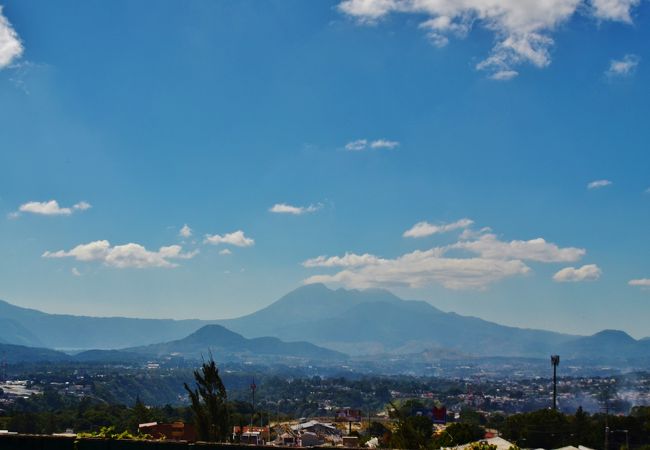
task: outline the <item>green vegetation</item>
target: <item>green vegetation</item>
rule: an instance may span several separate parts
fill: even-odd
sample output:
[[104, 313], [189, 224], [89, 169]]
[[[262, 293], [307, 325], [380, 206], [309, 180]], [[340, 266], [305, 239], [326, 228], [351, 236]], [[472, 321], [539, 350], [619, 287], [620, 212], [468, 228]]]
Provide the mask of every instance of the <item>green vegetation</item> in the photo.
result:
[[131, 440], [150, 440], [154, 438], [151, 435], [138, 433], [134, 434], [126, 430], [120, 433], [116, 432], [115, 427], [111, 426], [109, 427], [101, 427], [98, 432], [90, 432], [78, 433], [78, 438], [95, 438]]
[[199, 439], [203, 441], [216, 442], [226, 440], [229, 434], [229, 422], [226, 389], [219, 375], [219, 371], [212, 356], [209, 361], [202, 364], [201, 370], [194, 370], [196, 389], [191, 389], [186, 382], [184, 386], [189, 396]]
[[[524, 414], [517, 414], [507, 417], [500, 428], [503, 437], [523, 447], [542, 448], [556, 448], [569, 445], [582, 445], [593, 448], [604, 448], [606, 419], [604, 414], [589, 415], [579, 408], [574, 415], [567, 415], [551, 410], [541, 410]], [[640, 406], [632, 409], [631, 414], [627, 416], [611, 415], [607, 416], [607, 422], [610, 432], [608, 437], [610, 449], [624, 447], [629, 439], [630, 448], [641, 448], [645, 446], [650, 446], [650, 407]]]

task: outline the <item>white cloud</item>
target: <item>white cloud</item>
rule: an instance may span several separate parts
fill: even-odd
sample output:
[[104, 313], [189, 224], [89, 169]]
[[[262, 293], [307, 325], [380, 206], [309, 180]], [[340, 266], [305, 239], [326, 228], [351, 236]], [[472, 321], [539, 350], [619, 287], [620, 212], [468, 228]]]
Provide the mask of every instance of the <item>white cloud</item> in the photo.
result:
[[611, 60], [610, 65], [608, 69], [605, 74], [610, 77], [623, 77], [632, 75], [635, 71], [640, 61], [640, 59], [637, 55], [627, 54], [622, 59], [618, 60]]
[[82, 201], [78, 203], [74, 205], [73, 204], [73, 209], [83, 211], [91, 208], [93, 206], [89, 203], [84, 201]]
[[322, 282], [327, 283], [337, 283], [356, 288], [364, 288], [386, 286], [403, 286], [416, 288], [434, 284], [439, 284], [450, 289], [484, 289], [489, 285], [502, 279], [519, 275], [525, 275], [531, 271], [521, 260], [497, 260], [481, 258], [450, 258], [444, 256], [445, 249], [433, 248], [425, 251], [418, 250], [401, 256], [395, 259], [379, 259], [371, 264], [348, 268], [333, 275], [317, 275], [309, 277], [304, 283]]
[[179, 233], [179, 237], [180, 236], [184, 238], [188, 238], [192, 236], [192, 230], [187, 224], [183, 224], [185, 225], [180, 229]]
[[144, 246], [135, 243], [113, 246], [106, 240], [100, 240], [85, 244], [81, 244], [68, 251], [61, 250], [54, 252], [46, 251], [41, 257], [48, 258], [64, 258], [71, 257], [78, 261], [88, 262], [97, 261], [116, 268], [144, 268], [157, 267], [170, 268], [178, 265], [170, 260], [181, 259], [191, 259], [197, 254], [199, 250], [183, 253], [180, 245], [163, 246], [157, 251], [147, 250]]
[[232, 253], [232, 251], [231, 250], [226, 248], [227, 249], [223, 249], [218, 252], [221, 255], [231, 255]]
[[22, 213], [27, 213], [43, 215], [70, 215], [76, 211], [83, 211], [92, 207], [88, 202], [82, 201], [70, 207], [61, 207], [55, 199], [43, 202], [32, 201], [21, 205], [17, 211], [10, 214], [10, 218], [16, 218]]
[[[303, 262], [303, 266], [311, 268], [344, 268], [335, 274], [317, 274], [306, 279], [305, 283], [321, 282], [342, 284], [350, 287], [363, 288], [383, 286], [396, 286], [419, 287], [438, 284], [450, 289], [485, 289], [491, 284], [510, 277], [527, 275], [531, 270], [523, 261], [534, 261], [544, 263], [551, 263], [575, 261], [585, 255], [585, 249], [570, 247], [562, 248], [541, 238], [529, 240], [500, 241], [487, 227], [477, 232], [468, 232], [464, 230], [463, 235], [470, 240], [461, 240], [452, 245], [411, 252], [393, 259], [379, 257], [369, 254], [346, 253], [342, 256], [320, 256]], [[574, 270], [586, 278], [593, 277], [593, 265]], [[469, 225], [469, 218], [454, 223], [440, 226], [454, 229]], [[472, 253], [477, 256], [451, 255], [459, 250]]]
[[425, 221], [417, 223], [410, 229], [403, 233], [403, 237], [419, 238], [429, 236], [435, 234], [451, 231], [468, 227], [474, 223], [472, 220], [465, 218], [452, 223], [447, 224], [435, 225], [429, 223]]
[[491, 79], [496, 80], [505, 81], [510, 80], [514, 78], [520, 74], [517, 71], [513, 70], [502, 70], [495, 72], [491, 75], [490, 76]]
[[600, 278], [602, 271], [597, 265], [593, 264], [585, 265], [579, 268], [571, 267], [563, 268], [553, 275], [553, 280], [557, 282], [571, 282], [590, 281], [594, 281]]
[[75, 267], [74, 266], [71, 270], [72, 275], [77, 276], [77, 277], [82, 276], [81, 272]]
[[468, 251], [479, 255], [484, 258], [491, 259], [513, 259], [534, 261], [547, 263], [562, 262], [573, 262], [578, 260], [586, 254], [586, 249], [572, 247], [560, 248], [556, 244], [548, 242], [542, 238], [538, 238], [525, 241], [521, 240], [506, 241], [502, 241], [497, 238], [495, 234], [483, 234], [477, 240], [460, 241], [447, 247], [449, 249], [459, 249]]
[[353, 141], [349, 142], [345, 145], [345, 149], [349, 151], [360, 151], [366, 149], [368, 142], [366, 139], [360, 139]]
[[613, 20], [630, 23], [632, 22], [630, 13], [632, 8], [636, 6], [640, 3], [640, 0], [591, 0], [591, 4], [593, 8], [594, 15], [598, 18], [608, 20]]
[[401, 144], [397, 141], [393, 141], [384, 139], [379, 139], [372, 141], [365, 139], [359, 139], [354, 141], [349, 142], [345, 145], [345, 149], [349, 151], [363, 151], [369, 149], [373, 149], [377, 150], [382, 149], [393, 149], [399, 146]]
[[370, 143], [370, 147], [373, 149], [393, 149], [399, 146], [399, 142], [382, 139], [379, 139], [374, 141]]
[[589, 183], [588, 182], [587, 188], [591, 190], [596, 189], [597, 189], [609, 186], [613, 184], [610, 180], [602, 179], [600, 180], [596, 180]]
[[489, 56], [477, 64], [477, 70], [487, 70], [492, 79], [503, 80], [510, 79], [517, 75], [515, 67], [526, 62], [536, 67], [546, 67], [551, 61], [550, 50], [554, 43], [551, 34], [562, 24], [566, 22], [578, 11], [601, 19], [631, 23], [631, 9], [639, 4], [639, 0], [436, 0], [343, 0], [338, 4], [339, 10], [363, 24], [373, 25], [393, 13], [410, 14], [423, 19], [419, 26], [427, 32], [427, 36], [435, 46], [441, 47], [447, 44], [450, 37], [464, 37], [477, 25], [495, 34], [496, 42]]
[[367, 253], [362, 255], [346, 252], [343, 257], [335, 256], [330, 257], [324, 256], [319, 256], [305, 261], [301, 264], [305, 267], [351, 267], [371, 265], [380, 263], [382, 260], [376, 256]]
[[206, 235], [204, 242], [215, 245], [224, 244], [228, 244], [241, 247], [248, 247], [254, 245], [254, 239], [246, 237], [242, 229], [234, 232], [221, 235], [216, 234], [214, 235]]
[[628, 282], [629, 286], [633, 286], [645, 288], [650, 288], [650, 278], [643, 278], [641, 279], [633, 279]]
[[473, 230], [468, 228], [464, 229], [462, 233], [458, 236], [460, 240], [472, 240], [480, 238], [483, 235], [492, 231], [491, 227], [484, 227], [479, 230]]
[[302, 215], [302, 214], [315, 212], [321, 209], [323, 205], [319, 203], [306, 206], [295, 206], [284, 203], [279, 203], [272, 206], [269, 210], [270, 212], [284, 214]]
[[2, 13], [3, 6], [0, 6], [0, 70], [11, 65], [13, 61], [19, 58], [23, 52], [23, 46], [16, 32], [9, 21]]

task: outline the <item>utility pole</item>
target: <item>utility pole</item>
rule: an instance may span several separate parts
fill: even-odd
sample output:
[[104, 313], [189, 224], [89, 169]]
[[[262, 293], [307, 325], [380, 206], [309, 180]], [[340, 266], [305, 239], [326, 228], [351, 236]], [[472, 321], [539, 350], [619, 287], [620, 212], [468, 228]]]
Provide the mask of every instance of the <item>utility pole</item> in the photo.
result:
[[609, 400], [607, 397], [605, 400], [605, 433], [604, 450], [609, 450], [609, 433], [608, 418]]
[[560, 360], [560, 356], [558, 355], [552, 355], [551, 358], [551, 363], [553, 367], [553, 410], [556, 411], [557, 409], [557, 367], [559, 364]]
[[252, 432], [253, 422], [254, 422], [255, 406], [255, 392], [257, 387], [253, 379], [252, 383], [251, 383], [250, 387], [252, 394], [252, 408], [250, 425], [251, 429], [250, 431]]

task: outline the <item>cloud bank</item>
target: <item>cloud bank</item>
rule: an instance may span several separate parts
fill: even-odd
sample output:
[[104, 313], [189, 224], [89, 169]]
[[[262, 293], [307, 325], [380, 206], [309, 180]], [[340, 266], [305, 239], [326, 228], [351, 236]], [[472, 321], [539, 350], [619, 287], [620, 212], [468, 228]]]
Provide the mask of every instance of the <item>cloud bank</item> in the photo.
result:
[[181, 245], [162, 246], [158, 251], [150, 251], [140, 244], [130, 243], [122, 245], [112, 246], [108, 240], [99, 240], [85, 244], [81, 244], [68, 251], [61, 250], [53, 252], [47, 251], [41, 256], [45, 258], [73, 258], [78, 261], [87, 262], [97, 261], [111, 267], [120, 268], [136, 268], [140, 269], [157, 267], [166, 268], [172, 268], [179, 265], [172, 260], [193, 258], [198, 252], [198, 250], [183, 253]]
[[541, 238], [524, 241], [520, 240], [504, 241], [489, 233], [462, 233], [471, 237], [447, 246], [415, 251], [393, 258], [383, 258], [370, 254], [347, 253], [342, 256], [320, 256], [304, 261], [303, 266], [310, 268], [344, 268], [335, 274], [318, 274], [307, 278], [304, 282], [308, 284], [318, 282], [339, 284], [354, 288], [387, 287], [403, 286], [415, 288], [438, 284], [449, 289], [484, 289], [494, 283], [507, 278], [526, 275], [532, 271], [525, 261], [548, 263], [575, 261], [579, 259], [587, 252], [583, 249], [571, 247], [562, 248]]
[[605, 20], [632, 23], [631, 10], [639, 4], [639, 0], [432, 0], [342, 0], [338, 6], [339, 10], [359, 23], [369, 25], [376, 24], [392, 14], [407, 14], [422, 18], [419, 25], [433, 44], [438, 47], [446, 46], [450, 38], [464, 38], [477, 26], [492, 32], [496, 41], [489, 55], [476, 65], [476, 69], [486, 71], [491, 78], [498, 80], [512, 79], [519, 74], [515, 68], [522, 64], [530, 64], [539, 68], [547, 67], [551, 61], [550, 51], [554, 43], [551, 33], [577, 13], [584, 13], [601, 21]]

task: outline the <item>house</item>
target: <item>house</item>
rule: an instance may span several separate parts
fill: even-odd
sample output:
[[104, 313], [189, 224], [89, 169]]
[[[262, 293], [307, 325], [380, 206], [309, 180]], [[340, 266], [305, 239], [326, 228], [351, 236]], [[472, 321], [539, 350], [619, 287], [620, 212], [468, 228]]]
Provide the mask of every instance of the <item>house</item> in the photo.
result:
[[[496, 446], [496, 450], [509, 450], [514, 444], [500, 437], [494, 437], [479, 441], [487, 444]], [[460, 450], [464, 450], [468, 448], [471, 444], [467, 444], [455, 447]]]
[[301, 446], [308, 447], [322, 445], [325, 441], [315, 433], [306, 431], [301, 434], [299, 439]]
[[170, 423], [161, 423], [155, 422], [139, 424], [139, 432], [143, 434], [147, 434], [156, 439], [178, 440], [195, 442], [197, 438], [195, 428], [193, 424], [187, 424], [181, 421]]
[[304, 432], [308, 432], [315, 433], [319, 435], [328, 435], [339, 436], [343, 433], [332, 424], [322, 423], [315, 420], [311, 420], [306, 422], [300, 423], [296, 425], [291, 426], [291, 430], [297, 433]]
[[248, 426], [234, 426], [232, 436], [235, 441], [238, 437], [241, 443], [255, 443], [250, 441], [255, 441], [260, 444], [270, 441], [270, 428], [267, 426], [262, 427]]
[[239, 434], [239, 439], [241, 444], [257, 445], [263, 445], [264, 441], [262, 437], [260, 432], [252, 431], [247, 431]]

